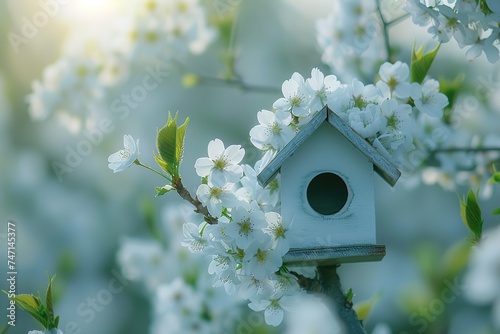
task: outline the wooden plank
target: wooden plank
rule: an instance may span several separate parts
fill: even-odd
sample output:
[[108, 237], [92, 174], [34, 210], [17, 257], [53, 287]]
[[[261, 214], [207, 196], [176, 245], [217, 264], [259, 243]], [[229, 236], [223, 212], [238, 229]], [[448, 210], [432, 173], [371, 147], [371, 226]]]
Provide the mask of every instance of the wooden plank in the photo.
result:
[[336, 114], [328, 108], [327, 115], [328, 122], [338, 130], [342, 134], [374, 164], [375, 171], [387, 182], [393, 187], [401, 175], [401, 172], [384, 156], [377, 151], [366, 139], [361, 136]]
[[283, 260], [285, 264], [290, 265], [310, 266], [323, 265], [331, 265], [336, 264], [357, 262], [380, 261], [385, 256], [386, 252], [385, 245], [376, 245], [359, 244], [355, 245], [347, 245], [306, 249], [292, 249], [285, 255]]
[[278, 172], [285, 160], [292, 155], [299, 146], [306, 141], [327, 118], [327, 108], [323, 108], [313, 118], [310, 122], [306, 124], [286, 146], [281, 150], [278, 153], [271, 161], [261, 172], [257, 177], [259, 184], [264, 187], [271, 181]]

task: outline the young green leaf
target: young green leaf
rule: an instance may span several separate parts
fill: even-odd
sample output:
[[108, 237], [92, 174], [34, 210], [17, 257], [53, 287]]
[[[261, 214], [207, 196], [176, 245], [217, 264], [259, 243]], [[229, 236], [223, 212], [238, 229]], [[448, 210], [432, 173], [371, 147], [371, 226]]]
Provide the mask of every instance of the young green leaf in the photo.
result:
[[495, 172], [492, 176], [489, 181], [489, 183], [500, 183], [500, 172]]
[[57, 327], [57, 325], [55, 322], [55, 317], [53, 304], [52, 291], [52, 283], [56, 276], [55, 275], [51, 277], [49, 275], [49, 283], [46, 292], [46, 306], [49, 317], [50, 322], [49, 324], [49, 328]]
[[353, 292], [352, 288], [348, 288], [350, 289], [346, 292], [345, 297], [346, 303], [351, 304], [352, 304], [352, 300], [354, 296], [354, 292]]
[[155, 187], [156, 193], [155, 197], [161, 196], [165, 194], [174, 189], [175, 189], [174, 187], [168, 185], [161, 187]]
[[11, 326], [7, 324], [0, 332], [0, 334], [6, 334]]
[[167, 167], [167, 163], [160, 158], [160, 157], [155, 154], [153, 154], [155, 160], [158, 165], [166, 172], [170, 174], [170, 172]]
[[500, 215], [500, 208], [495, 208], [497, 209], [493, 210], [492, 214], [495, 215]]
[[179, 166], [182, 162], [184, 153], [185, 135], [188, 123], [189, 123], [189, 118], [186, 118], [185, 122], [177, 128], [176, 137], [176, 156], [178, 164]]
[[481, 240], [482, 232], [482, 228], [483, 222], [481, 210], [478, 203], [477, 196], [472, 190], [469, 190], [467, 197], [460, 201], [461, 207], [461, 216], [464, 223], [472, 235], [472, 241], [475, 243]]
[[157, 138], [157, 147], [160, 159], [165, 163], [165, 171], [172, 175], [177, 175], [178, 167], [178, 162], [176, 154], [177, 127], [176, 123], [177, 117], [177, 113], [175, 117], [176, 118], [172, 118], [170, 113], [169, 113], [167, 122], [165, 126], [158, 131]]
[[16, 304], [20, 308], [28, 313], [32, 316], [41, 324], [46, 328], [48, 328], [50, 322], [48, 313], [45, 306], [42, 302], [41, 299], [31, 294], [19, 294], [14, 297]]
[[353, 307], [357, 314], [359, 320], [364, 321], [368, 316], [373, 308], [373, 306], [377, 303], [381, 296], [380, 292], [374, 295], [369, 299], [355, 304]]
[[437, 47], [426, 54], [424, 54], [424, 49], [423, 44], [417, 51], [415, 45], [413, 46], [412, 53], [410, 69], [410, 78], [411, 82], [422, 83], [428, 72], [436, 56], [441, 44], [438, 44]]

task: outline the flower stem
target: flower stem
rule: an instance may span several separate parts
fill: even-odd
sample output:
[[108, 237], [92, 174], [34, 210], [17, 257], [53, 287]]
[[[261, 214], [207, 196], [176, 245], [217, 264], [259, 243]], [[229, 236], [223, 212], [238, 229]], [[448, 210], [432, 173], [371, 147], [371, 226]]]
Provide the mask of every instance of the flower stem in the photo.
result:
[[202, 214], [205, 218], [205, 221], [210, 224], [213, 225], [218, 223], [218, 220], [210, 214], [206, 206], [203, 205], [197, 198], [193, 198], [192, 196], [183, 184], [180, 175], [177, 179], [172, 182], [172, 185], [176, 190], [180, 197], [192, 204], [195, 208], [195, 212]]
[[135, 164], [143, 167], [163, 177], [169, 181], [170, 182], [172, 182], [172, 179], [168, 176], [160, 172], [149, 166], [142, 164], [137, 158], [134, 162]]

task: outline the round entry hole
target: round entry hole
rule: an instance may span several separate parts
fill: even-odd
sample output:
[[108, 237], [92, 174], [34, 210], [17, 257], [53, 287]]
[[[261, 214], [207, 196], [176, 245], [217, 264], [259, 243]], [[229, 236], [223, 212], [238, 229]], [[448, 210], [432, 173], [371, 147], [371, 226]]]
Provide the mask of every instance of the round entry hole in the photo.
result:
[[327, 172], [315, 176], [310, 182], [307, 188], [307, 199], [310, 206], [318, 213], [324, 215], [331, 215], [340, 211], [345, 205], [348, 199], [348, 191], [347, 186], [343, 179], [335, 173]]

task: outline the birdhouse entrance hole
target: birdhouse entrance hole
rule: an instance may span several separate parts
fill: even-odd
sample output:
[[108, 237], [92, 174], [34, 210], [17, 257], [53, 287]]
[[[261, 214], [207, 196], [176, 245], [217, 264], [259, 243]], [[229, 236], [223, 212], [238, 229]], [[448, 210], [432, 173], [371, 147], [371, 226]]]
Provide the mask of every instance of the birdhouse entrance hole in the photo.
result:
[[307, 188], [307, 199], [309, 204], [313, 210], [322, 215], [331, 215], [339, 212], [346, 205], [348, 198], [348, 190], [345, 181], [337, 174], [329, 172], [325, 172], [314, 177], [310, 182]]

